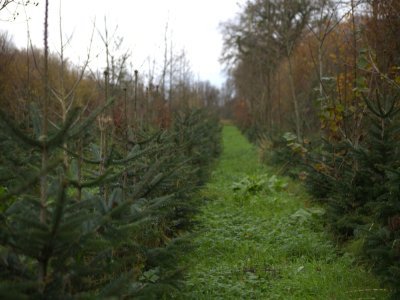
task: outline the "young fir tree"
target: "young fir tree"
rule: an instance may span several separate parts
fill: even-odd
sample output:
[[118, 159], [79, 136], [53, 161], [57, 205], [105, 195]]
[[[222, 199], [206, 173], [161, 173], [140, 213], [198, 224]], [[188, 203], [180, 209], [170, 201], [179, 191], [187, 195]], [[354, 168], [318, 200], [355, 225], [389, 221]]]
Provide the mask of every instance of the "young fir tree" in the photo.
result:
[[313, 164], [311, 176], [307, 179], [310, 185], [318, 196], [322, 195], [327, 203], [328, 219], [329, 225], [341, 239], [357, 238], [364, 241], [364, 255], [372, 264], [374, 270], [394, 291], [394, 299], [399, 298], [400, 252], [399, 242], [400, 232], [400, 205], [399, 182], [400, 158], [400, 120], [399, 93], [392, 87], [387, 87], [384, 92], [377, 90], [368, 97], [364, 97], [367, 109], [365, 131], [362, 141], [357, 148], [347, 142], [335, 143], [326, 143], [324, 150], [324, 161]]
[[359, 153], [360, 170], [364, 171], [360, 186], [365, 198], [366, 205], [371, 213], [372, 221], [365, 227], [366, 233], [364, 248], [365, 255], [372, 263], [373, 269], [393, 290], [393, 298], [398, 299], [400, 295], [400, 194], [399, 186], [400, 156], [400, 119], [399, 92], [392, 88], [383, 95], [376, 93], [375, 101], [365, 100], [371, 113], [371, 123], [365, 149]]
[[[204, 182], [206, 171], [197, 172], [218, 153], [215, 143], [220, 132], [217, 122], [201, 112], [194, 113], [184, 118], [188, 124], [180, 123], [169, 133], [142, 134], [131, 146], [128, 153], [124, 156], [124, 150], [115, 145], [107, 158], [104, 175], [99, 173], [99, 155], [94, 144], [84, 146], [83, 157], [70, 145], [68, 151], [71, 162], [67, 168], [64, 164], [64, 145], [67, 141], [72, 146], [75, 139], [81, 140], [84, 133], [87, 139], [93, 130], [90, 125], [95, 117], [102, 112], [98, 108], [86, 121], [74, 123], [75, 117], [71, 115], [66, 128], [50, 130], [50, 139], [46, 143], [49, 160], [48, 169], [41, 169], [40, 144], [34, 135], [35, 129], [30, 136], [3, 113], [1, 118], [2, 154], [1, 186], [7, 189], [2, 188], [1, 232], [0, 230], [2, 259], [0, 269], [0, 295], [7, 298], [30, 296], [35, 298], [84, 297], [104, 298], [114, 296], [156, 298], [166, 293], [177, 284], [176, 260], [172, 257], [178, 253], [179, 232], [188, 228], [195, 204], [190, 197], [200, 182]], [[44, 173], [49, 187], [45, 209], [45, 224], [40, 218], [43, 208], [40, 201], [39, 179]], [[110, 193], [105, 198], [100, 186], [108, 186]]]

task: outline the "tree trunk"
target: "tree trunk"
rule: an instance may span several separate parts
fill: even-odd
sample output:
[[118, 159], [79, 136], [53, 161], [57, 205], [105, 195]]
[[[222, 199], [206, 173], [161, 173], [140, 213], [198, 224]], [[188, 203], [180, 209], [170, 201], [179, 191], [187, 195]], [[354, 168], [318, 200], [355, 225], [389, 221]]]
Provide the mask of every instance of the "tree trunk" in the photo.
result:
[[[47, 146], [44, 144], [47, 140], [48, 136], [48, 108], [50, 95], [49, 80], [48, 57], [49, 52], [48, 49], [48, 7], [50, 1], [46, 0], [45, 5], [44, 39], [44, 65], [43, 82], [45, 90], [43, 101], [43, 105], [42, 110], [43, 110], [42, 123], [41, 137], [40, 137], [43, 141], [43, 145], [41, 153], [41, 167], [43, 174], [40, 178], [40, 217], [40, 223], [46, 224], [47, 210], [48, 177], [46, 170], [48, 166], [48, 162], [49, 158]], [[45, 287], [47, 272], [47, 263], [45, 259], [43, 259], [38, 261], [38, 279], [41, 286], [42, 291]]]
[[[318, 55], [319, 73], [319, 90], [321, 98], [323, 97], [323, 86], [322, 82], [323, 74], [323, 69], [322, 52], [323, 51], [322, 46], [323, 46], [322, 43], [320, 43], [318, 49]], [[323, 104], [321, 99], [321, 101], [321, 107]]]
[[294, 106], [295, 113], [295, 117], [296, 133], [298, 142], [300, 143], [302, 142], [301, 131], [301, 123], [299, 109], [298, 100], [296, 95], [294, 82], [293, 75], [292, 65], [290, 55], [287, 56], [288, 59], [289, 69], [289, 82], [291, 89], [292, 98]]

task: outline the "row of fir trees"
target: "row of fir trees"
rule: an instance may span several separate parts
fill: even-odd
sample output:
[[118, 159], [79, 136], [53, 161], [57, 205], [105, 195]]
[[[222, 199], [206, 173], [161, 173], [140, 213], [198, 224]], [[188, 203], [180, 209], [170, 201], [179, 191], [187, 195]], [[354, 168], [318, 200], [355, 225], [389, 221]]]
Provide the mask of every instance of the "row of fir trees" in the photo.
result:
[[164, 91], [151, 82], [145, 85], [138, 72], [129, 74], [123, 64], [125, 58], [111, 64], [100, 77], [70, 65], [65, 58], [50, 54], [48, 44], [48, 1], [46, 1], [44, 50], [30, 48], [26, 51], [15, 48], [5, 33], [0, 36], [0, 262], [0, 299], [109, 299], [114, 298], [161, 299], [179, 286], [181, 270], [177, 267], [177, 259], [188, 246], [183, 234], [192, 224], [191, 217], [197, 206], [194, 195], [197, 189], [207, 178], [210, 164], [220, 151], [220, 128], [215, 111], [217, 90], [207, 83], [194, 83], [182, 81], [170, 85], [171, 91]]
[[392, 290], [394, 300], [400, 297], [400, 42], [400, 2], [396, 0], [337, 1], [333, 0], [254, 0], [246, 2], [237, 18], [223, 24], [223, 31], [225, 48], [222, 59], [226, 62], [231, 77], [226, 87], [235, 90], [234, 96], [226, 106], [226, 114], [230, 114], [253, 141], [257, 141], [264, 150], [265, 158], [273, 162], [283, 164], [287, 173], [304, 180], [312, 194], [327, 207], [327, 226], [335, 233], [339, 240], [347, 245], [379, 275], [386, 287]]

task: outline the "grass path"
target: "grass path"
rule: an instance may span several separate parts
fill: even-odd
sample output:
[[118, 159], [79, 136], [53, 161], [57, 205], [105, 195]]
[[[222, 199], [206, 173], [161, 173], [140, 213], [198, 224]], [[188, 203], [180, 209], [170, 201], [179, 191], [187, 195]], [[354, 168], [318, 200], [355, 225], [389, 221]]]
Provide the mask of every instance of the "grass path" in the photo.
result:
[[187, 284], [182, 299], [357, 299], [385, 299], [384, 291], [378, 290], [379, 286], [376, 280], [359, 266], [355, 265], [351, 255], [340, 255], [321, 225], [324, 210], [308, 207], [307, 196], [298, 185], [287, 180], [273, 176], [268, 169], [259, 165], [256, 149], [247, 142], [237, 129], [231, 126], [224, 126], [224, 151], [208, 185], [202, 190], [202, 196], [206, 202], [197, 218], [199, 224], [194, 243], [196, 248], [185, 258], [185, 264], [189, 266], [186, 279]]

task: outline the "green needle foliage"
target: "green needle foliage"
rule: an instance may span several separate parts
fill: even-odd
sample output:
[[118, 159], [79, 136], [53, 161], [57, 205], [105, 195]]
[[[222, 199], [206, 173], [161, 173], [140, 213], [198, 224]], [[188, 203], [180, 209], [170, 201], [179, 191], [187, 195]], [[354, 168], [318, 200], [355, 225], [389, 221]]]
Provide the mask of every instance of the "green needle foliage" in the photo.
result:
[[400, 202], [399, 189], [400, 147], [399, 140], [400, 125], [399, 121], [400, 111], [398, 103], [399, 94], [395, 89], [391, 88], [382, 93], [377, 90], [372, 97], [364, 97], [367, 113], [364, 117], [368, 119], [363, 138], [358, 146], [347, 142], [335, 143], [326, 143], [322, 152], [309, 154], [310, 163], [308, 183], [311, 191], [318, 197], [324, 199], [327, 205], [329, 225], [343, 241], [354, 239], [353, 244], [361, 244], [357, 252], [369, 261], [372, 268], [393, 291], [393, 298], [397, 299], [400, 295], [400, 267], [399, 263], [400, 255], [399, 241], [400, 233]]
[[[73, 111], [65, 123], [50, 130], [49, 139], [41, 140], [38, 136], [41, 116], [35, 110], [31, 110], [36, 120], [29, 124], [19, 124], [1, 112], [0, 135], [1, 140], [0, 199], [0, 299], [63, 299], [74, 298], [97, 299], [114, 297], [127, 298], [159, 299], [179, 286], [180, 274], [175, 257], [182, 252], [181, 232], [188, 229], [192, 223], [190, 219], [196, 206], [192, 195], [206, 179], [211, 162], [219, 153], [220, 127], [215, 116], [202, 110], [180, 112], [171, 129], [164, 131], [137, 131], [135, 140], [128, 141], [114, 137], [106, 156], [102, 157], [96, 144], [98, 133], [92, 122], [110, 105], [106, 104], [84, 120], [77, 121], [77, 111]], [[45, 205], [41, 202], [39, 183], [45, 179], [48, 186]], [[48, 153], [49, 162], [43, 170], [40, 155], [44, 147]], [[68, 153], [67, 165], [63, 158]]]

